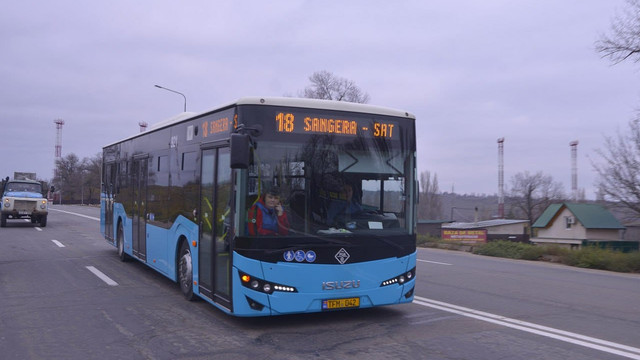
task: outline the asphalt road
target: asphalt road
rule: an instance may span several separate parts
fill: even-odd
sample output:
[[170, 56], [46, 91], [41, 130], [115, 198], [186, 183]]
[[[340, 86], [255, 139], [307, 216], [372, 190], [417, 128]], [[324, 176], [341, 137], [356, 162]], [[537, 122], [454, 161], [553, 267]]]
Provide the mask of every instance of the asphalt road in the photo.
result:
[[7, 227], [0, 229], [0, 359], [386, 359], [640, 359], [640, 276], [579, 269], [545, 263], [517, 261], [477, 256], [466, 253], [419, 249], [416, 298], [413, 304], [352, 311], [263, 318], [237, 318], [226, 315], [203, 301], [189, 302], [184, 300], [176, 284], [138, 262], [120, 263], [114, 248], [105, 242], [99, 231], [99, 209], [75, 206], [53, 206], [46, 228], [40, 228], [23, 221], [9, 221]]

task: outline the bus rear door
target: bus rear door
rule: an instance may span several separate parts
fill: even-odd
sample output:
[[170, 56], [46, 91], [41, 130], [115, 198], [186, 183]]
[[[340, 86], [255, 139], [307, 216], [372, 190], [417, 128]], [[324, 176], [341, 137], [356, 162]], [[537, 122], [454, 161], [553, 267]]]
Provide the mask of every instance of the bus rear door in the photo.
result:
[[146, 219], [148, 168], [148, 155], [138, 157], [134, 157], [132, 173], [133, 183], [133, 199], [134, 203], [132, 217], [132, 224], [133, 228], [132, 233], [133, 254], [141, 260], [146, 261]]

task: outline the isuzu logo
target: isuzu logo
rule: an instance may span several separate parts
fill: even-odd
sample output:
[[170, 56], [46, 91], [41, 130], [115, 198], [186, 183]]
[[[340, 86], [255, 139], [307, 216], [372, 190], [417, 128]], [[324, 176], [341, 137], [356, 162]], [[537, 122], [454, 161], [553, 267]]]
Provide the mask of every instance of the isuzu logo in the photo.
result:
[[343, 264], [350, 258], [350, 254], [343, 248], [342, 248], [336, 253], [335, 257], [341, 265], [342, 264]]
[[360, 280], [347, 280], [345, 281], [327, 281], [322, 283], [322, 290], [335, 290], [346, 289], [359, 288], [360, 286]]

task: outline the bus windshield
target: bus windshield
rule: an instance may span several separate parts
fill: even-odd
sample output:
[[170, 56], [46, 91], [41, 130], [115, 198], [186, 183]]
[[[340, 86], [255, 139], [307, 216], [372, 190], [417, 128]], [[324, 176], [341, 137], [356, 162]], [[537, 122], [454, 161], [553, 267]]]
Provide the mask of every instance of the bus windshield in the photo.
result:
[[[398, 133], [383, 137], [368, 136], [364, 133], [349, 134], [323, 133], [319, 131], [311, 134], [291, 133], [268, 132], [256, 138], [251, 165], [247, 173], [245, 199], [246, 216], [240, 216], [239, 220], [248, 222], [243, 226], [239, 226], [241, 235], [250, 236], [273, 235], [331, 237], [366, 235], [404, 235], [413, 233], [413, 214], [407, 211], [414, 200], [413, 195], [414, 154], [409, 141], [403, 141], [402, 131], [412, 131], [411, 126], [406, 129], [396, 126], [393, 130]], [[256, 217], [257, 210], [275, 213], [272, 217], [280, 224], [270, 224], [272, 232], [257, 229], [266, 219]], [[278, 209], [268, 207], [267, 200], [273, 196], [277, 197], [276, 203], [282, 207], [283, 216], [277, 216]], [[357, 126], [363, 126], [362, 120], [358, 120]]]

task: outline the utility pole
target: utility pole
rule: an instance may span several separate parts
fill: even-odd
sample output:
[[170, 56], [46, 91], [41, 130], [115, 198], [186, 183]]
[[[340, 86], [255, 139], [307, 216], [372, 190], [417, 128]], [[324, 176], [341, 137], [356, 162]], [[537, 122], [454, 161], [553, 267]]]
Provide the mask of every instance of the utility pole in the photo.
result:
[[498, 194], [498, 217], [503, 220], [504, 216], [504, 141], [504, 137], [497, 139], [498, 147], [498, 185], [499, 189]]

